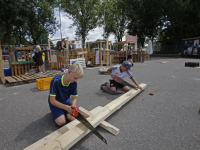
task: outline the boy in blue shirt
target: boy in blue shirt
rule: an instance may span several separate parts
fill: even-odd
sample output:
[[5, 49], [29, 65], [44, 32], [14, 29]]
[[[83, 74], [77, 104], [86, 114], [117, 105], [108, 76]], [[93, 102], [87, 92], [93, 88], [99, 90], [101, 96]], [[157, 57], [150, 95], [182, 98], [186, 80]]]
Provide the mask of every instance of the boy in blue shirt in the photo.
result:
[[48, 100], [50, 109], [54, 120], [55, 120], [55, 122], [58, 126], [62, 126], [66, 124], [66, 119], [65, 116], [70, 121], [72, 121], [76, 119], [69, 114], [73, 114], [76, 112], [71, 108], [71, 104], [72, 105], [76, 106], [77, 99], [75, 98], [78, 96], [77, 93], [77, 82], [76, 82], [78, 79], [83, 77], [83, 70], [79, 63], [73, 63], [68, 69], [67, 73], [63, 75], [59, 75], [54, 77], [51, 82], [50, 87], [50, 91]]

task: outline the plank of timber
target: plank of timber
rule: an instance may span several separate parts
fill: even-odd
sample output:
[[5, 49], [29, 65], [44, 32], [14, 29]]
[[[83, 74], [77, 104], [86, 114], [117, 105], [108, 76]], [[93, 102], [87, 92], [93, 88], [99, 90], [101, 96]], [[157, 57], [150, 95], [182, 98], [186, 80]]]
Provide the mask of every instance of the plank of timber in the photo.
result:
[[27, 76], [33, 79], [37, 79], [42, 78], [33, 74], [28, 74]]
[[21, 75], [21, 68], [20, 64], [16, 65], [18, 66], [18, 74]]
[[19, 82], [24, 81], [22, 80], [16, 76], [12, 76], [12, 78], [13, 78]]
[[11, 73], [13, 77], [14, 75], [14, 67], [15, 66], [11, 65]]
[[[31, 145], [24, 149], [25, 150], [41, 150], [45, 145], [49, 144], [55, 140], [57, 138], [71, 129], [75, 126], [81, 123], [77, 120], [75, 120], [71, 122], [62, 127], [50, 134], [43, 138]], [[80, 110], [84, 110], [82, 109], [84, 108], [80, 107], [79, 108], [81, 113], [82, 111]], [[95, 109], [94, 109], [90, 111], [95, 111]]]
[[47, 76], [42, 74], [34, 73], [36, 74], [32, 74], [40, 78], [46, 78]]
[[27, 79], [25, 79], [19, 75], [18, 76], [14, 76], [12, 77], [16, 77], [23, 81], [25, 80]]
[[5, 84], [5, 80], [4, 67], [3, 69], [4, 63], [2, 59], [2, 56], [1, 43], [0, 44], [0, 78], [3, 84]]
[[[100, 124], [100, 126], [111, 133], [115, 135], [118, 135], [120, 130], [114, 126], [105, 121], [102, 121]], [[91, 111], [87, 111], [87, 110], [83, 108], [79, 109], [84, 117], [88, 117], [92, 115], [93, 114], [94, 114], [104, 108], [100, 106], [97, 107]]]
[[83, 52], [76, 52], [76, 55], [87, 54], [89, 52], [85, 51]]
[[25, 78], [27, 80], [31, 80], [31, 78], [26, 76], [27, 75], [21, 75], [21, 77]]
[[[76, 125], [78, 126], [75, 126], [71, 129], [54, 140], [54, 142], [52, 142], [49, 144], [45, 145], [42, 149], [43, 150], [53, 150], [58, 147], [61, 147], [61, 149], [68, 149], [70, 148], [76, 143], [90, 132], [84, 125], [80, 124]], [[138, 90], [133, 89], [119, 97], [108, 104], [100, 111], [99, 112], [94, 114], [87, 118], [88, 121], [95, 127], [97, 126], [108, 117], [118, 109], [122, 108], [120, 107], [122, 106], [139, 93], [141, 92], [138, 88]], [[144, 89], [146, 88], [146, 84], [143, 83], [139, 85]]]
[[5, 78], [9, 83], [13, 83], [17, 82], [15, 79], [9, 76], [5, 77]]

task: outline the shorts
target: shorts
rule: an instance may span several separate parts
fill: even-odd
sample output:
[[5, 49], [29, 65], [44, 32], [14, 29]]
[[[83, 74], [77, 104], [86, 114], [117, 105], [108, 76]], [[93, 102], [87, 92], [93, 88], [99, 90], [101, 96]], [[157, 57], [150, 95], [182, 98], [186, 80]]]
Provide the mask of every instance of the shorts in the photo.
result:
[[[55, 106], [50, 103], [50, 99], [48, 99], [49, 105], [52, 115], [53, 119], [55, 120], [62, 115], [64, 115], [68, 114], [68, 111], [62, 109]], [[71, 106], [71, 96], [66, 102], [65, 104]]]
[[132, 59], [132, 55], [128, 55], [128, 58], [126, 59]]
[[110, 87], [116, 87], [116, 89], [120, 88], [124, 88], [122, 87], [126, 86], [113, 80], [110, 80]]
[[43, 60], [37, 60], [36, 58], [36, 66], [39, 66], [43, 65]]

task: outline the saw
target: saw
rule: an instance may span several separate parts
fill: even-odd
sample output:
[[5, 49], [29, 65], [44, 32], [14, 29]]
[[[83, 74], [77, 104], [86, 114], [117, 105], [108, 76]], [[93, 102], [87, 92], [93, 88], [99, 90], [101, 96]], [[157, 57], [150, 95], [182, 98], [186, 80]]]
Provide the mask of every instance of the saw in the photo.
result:
[[116, 75], [115, 74], [115, 78], [113, 80], [121, 84], [128, 86], [137, 90], [138, 88], [131, 84], [120, 78]]
[[103, 138], [103, 136], [89, 123], [85, 117], [84, 119], [84, 116], [79, 112], [79, 108], [72, 105], [71, 108], [75, 110], [75, 113], [73, 114], [74, 115], [70, 114], [78, 120], [85, 126], [90, 130], [99, 138], [106, 144], [107, 144], [107, 142], [105, 138]]

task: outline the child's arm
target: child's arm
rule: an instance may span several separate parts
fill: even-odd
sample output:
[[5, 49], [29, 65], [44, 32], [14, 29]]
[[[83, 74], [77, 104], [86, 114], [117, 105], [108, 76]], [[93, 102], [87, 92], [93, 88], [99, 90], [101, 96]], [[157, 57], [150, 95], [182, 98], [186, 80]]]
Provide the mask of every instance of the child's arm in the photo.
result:
[[107, 71], [112, 78], [115, 79], [116, 77], [116, 76], [112, 74], [112, 71], [110, 67]]
[[76, 102], [77, 102], [76, 96], [71, 96], [71, 102], [73, 106], [76, 106]]
[[139, 86], [137, 82], [134, 78], [133, 76], [132, 78], [130, 78], [135, 84], [136, 85], [138, 89], [142, 90], [142, 87]]
[[[75, 110], [70, 107], [72, 106], [66, 105], [61, 103], [55, 99], [55, 96], [50, 96], [50, 103], [55, 106], [59, 108], [63, 109], [69, 112], [69, 114], [74, 114], [75, 112]], [[73, 104], [73, 103], [72, 102], [72, 104]]]

